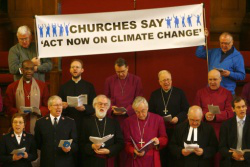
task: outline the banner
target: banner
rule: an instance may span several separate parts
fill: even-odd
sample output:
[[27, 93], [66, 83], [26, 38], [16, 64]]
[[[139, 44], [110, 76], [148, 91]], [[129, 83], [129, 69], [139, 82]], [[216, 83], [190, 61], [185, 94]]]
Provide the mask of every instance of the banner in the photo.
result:
[[194, 5], [153, 9], [103, 13], [85, 14], [59, 15], [40, 16], [36, 16], [37, 35], [39, 58], [71, 56], [99, 54], [110, 53], [129, 52], [164, 49], [175, 48], [189, 47], [193, 46], [204, 45], [205, 41], [203, 23], [203, 4], [198, 4]]

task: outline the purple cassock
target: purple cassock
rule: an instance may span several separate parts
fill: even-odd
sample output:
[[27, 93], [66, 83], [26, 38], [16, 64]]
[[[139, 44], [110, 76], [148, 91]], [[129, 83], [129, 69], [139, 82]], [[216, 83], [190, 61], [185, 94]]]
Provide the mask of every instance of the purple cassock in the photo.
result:
[[134, 100], [137, 96], [143, 96], [143, 92], [141, 80], [138, 76], [128, 73], [127, 77], [123, 80], [119, 79], [117, 75], [116, 74], [111, 76], [106, 79], [105, 84], [104, 94], [109, 98], [111, 99], [111, 106], [123, 107], [127, 109], [127, 114], [119, 116], [114, 115], [113, 116], [111, 108], [110, 111], [109, 109], [107, 115], [114, 118], [118, 120], [122, 129], [123, 129], [123, 120], [129, 116], [136, 114], [132, 108], [132, 104]]
[[[125, 149], [126, 151], [129, 155], [127, 160], [125, 164], [126, 167], [160, 167], [161, 165], [159, 149], [161, 149], [167, 145], [168, 139], [166, 132], [165, 127], [164, 121], [162, 117], [156, 114], [148, 112], [148, 117], [144, 120], [139, 120], [136, 115], [134, 115], [128, 118], [124, 121], [124, 131]], [[138, 148], [144, 147], [142, 146], [147, 143], [152, 139], [156, 137], [159, 139], [159, 145], [154, 147], [146, 152], [143, 157], [135, 156], [134, 153], [134, 148], [135, 148], [131, 139], [131, 136], [135, 142], [136, 143]]]

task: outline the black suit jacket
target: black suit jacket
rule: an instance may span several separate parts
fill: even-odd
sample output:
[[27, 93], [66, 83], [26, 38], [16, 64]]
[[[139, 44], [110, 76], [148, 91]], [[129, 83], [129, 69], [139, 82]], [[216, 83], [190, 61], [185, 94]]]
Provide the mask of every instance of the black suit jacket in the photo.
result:
[[[40, 118], [42, 119], [37, 120], [35, 128], [35, 138], [37, 143], [37, 147], [41, 150], [41, 167], [72, 167], [74, 166], [73, 153], [77, 151], [77, 137], [75, 121], [72, 119], [68, 117], [61, 116], [56, 129], [54, 127], [52, 124], [50, 116], [49, 115], [47, 116]], [[58, 147], [60, 140], [67, 140], [69, 139], [73, 139], [73, 141], [71, 145], [71, 150], [69, 153], [65, 153], [62, 149]]]
[[199, 147], [203, 149], [203, 155], [199, 156], [198, 157], [195, 153], [191, 153], [191, 154], [187, 156], [183, 156], [182, 154], [182, 150], [184, 147], [184, 141], [186, 141], [190, 127], [188, 122], [183, 122], [177, 126], [171, 139], [169, 144], [169, 148], [172, 154], [175, 158], [175, 166], [180, 167], [196, 167], [200, 166], [205, 167], [210, 167], [211, 159], [215, 154], [217, 152], [218, 142], [216, 137], [215, 132], [212, 126], [204, 122], [201, 122], [200, 126], [198, 128], [198, 139], [197, 143]]
[[[37, 152], [35, 140], [33, 135], [29, 134], [30, 133], [23, 132], [20, 144], [18, 144], [18, 143], [15, 136], [13, 131], [3, 136], [0, 142], [0, 162], [4, 163], [3, 164], [3, 167], [31, 167], [31, 161], [34, 161], [37, 157]], [[27, 159], [23, 158], [17, 161], [13, 161], [12, 159], [13, 155], [11, 154], [10, 154], [14, 149], [18, 149], [22, 148], [25, 147], [28, 154], [28, 158]]]
[[[250, 153], [245, 153], [244, 155], [245, 161], [244, 163], [235, 161], [230, 157], [232, 157], [232, 153], [229, 152], [230, 148], [232, 148], [236, 149], [237, 145], [237, 125], [236, 116], [233, 117], [222, 124], [220, 131], [220, 139], [219, 150], [222, 156], [221, 165], [222, 166], [235, 166], [233, 165], [240, 166], [250, 166]], [[245, 149], [250, 149], [250, 119], [247, 115], [243, 129], [242, 146], [242, 150]]]

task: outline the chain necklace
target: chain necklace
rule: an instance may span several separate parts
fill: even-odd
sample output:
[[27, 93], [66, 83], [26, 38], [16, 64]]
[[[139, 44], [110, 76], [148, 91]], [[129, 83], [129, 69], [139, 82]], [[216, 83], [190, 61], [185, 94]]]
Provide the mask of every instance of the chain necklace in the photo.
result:
[[141, 131], [138, 118], [137, 116], [137, 121], [140, 134], [141, 139], [139, 143], [139, 145], [140, 143], [142, 148], [142, 146], [145, 142], [143, 140], [144, 130], [147, 123], [149, 119], [150, 114], [148, 112], [148, 116], [147, 120], [144, 125], [142, 133], [141, 132]]
[[[105, 120], [103, 132], [103, 135], [101, 136], [98, 125], [95, 117], [96, 128], [97, 126], [98, 133], [100, 137], [104, 137], [106, 125], [106, 118], [104, 118]], [[105, 143], [103, 143], [101, 147], [104, 147], [105, 145]]]
[[165, 100], [163, 95], [163, 91], [161, 88], [161, 92], [164, 105], [165, 109], [163, 111], [166, 115], [168, 112], [167, 108], [171, 94], [172, 94], [173, 86], [170, 91], [170, 93], [168, 97], [167, 103], [165, 103]]
[[29, 100], [31, 91], [30, 90], [29, 94], [25, 88], [25, 86], [23, 86], [25, 93], [26, 95], [27, 93], [27, 97]]
[[127, 74], [124, 85], [122, 86], [120, 79], [118, 77], [120, 88], [121, 86], [121, 91], [123, 97], [124, 93], [125, 86], [127, 82], [128, 78], [128, 74]]

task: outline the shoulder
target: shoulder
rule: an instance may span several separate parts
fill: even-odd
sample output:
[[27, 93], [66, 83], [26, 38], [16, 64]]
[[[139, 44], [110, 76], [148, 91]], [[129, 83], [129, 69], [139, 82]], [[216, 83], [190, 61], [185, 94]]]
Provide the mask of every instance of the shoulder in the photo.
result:
[[181, 123], [176, 125], [175, 131], [178, 132], [178, 131], [183, 129], [187, 127], [188, 125], [188, 121], [185, 121]]
[[172, 87], [173, 91], [173, 93], [182, 94], [184, 94], [184, 91], [181, 89], [176, 87]]
[[239, 58], [243, 58], [243, 57], [239, 51], [234, 47], [233, 55], [238, 57]]
[[42, 117], [38, 119], [37, 118], [36, 124], [42, 123], [48, 121], [50, 121], [50, 117], [51, 116], [47, 115], [43, 117]]
[[24, 137], [33, 139], [34, 137], [31, 133], [23, 132], [23, 135]]
[[159, 120], [159, 121], [163, 119], [160, 115], [153, 113], [149, 112], [147, 113], [151, 115], [148, 116], [154, 120]]
[[221, 86], [219, 87], [221, 88], [219, 88], [222, 93], [229, 95], [231, 95], [231, 92], [225, 88]]
[[17, 87], [18, 83], [19, 85], [19, 80], [18, 80], [16, 81], [15, 81], [9, 84], [7, 88], [7, 89], [11, 89], [15, 87]]
[[124, 123], [128, 123], [129, 125], [129, 122], [133, 122], [136, 121], [137, 117], [137, 115], [136, 114], [132, 114], [134, 115], [130, 116], [124, 120]]
[[35, 79], [35, 80], [39, 86], [46, 87], [47, 86], [46, 83], [40, 80]]
[[10, 133], [3, 134], [2, 137], [3, 140], [10, 139], [8, 138], [14, 137], [13, 134], [14, 136], [13, 132], [8, 132]]
[[91, 82], [81, 79], [80, 82], [81, 83], [90, 87], [94, 87], [94, 86]]
[[128, 74], [130, 78], [137, 81], [141, 81], [141, 78], [138, 76], [130, 73]]
[[115, 74], [113, 75], [112, 75], [108, 77], [107, 77], [105, 82], [108, 83], [116, 79], [117, 75]]
[[[9, 51], [10, 52], [15, 52], [17, 50], [19, 50], [17, 49], [21, 46], [19, 44], [15, 44], [17, 45], [12, 46]], [[10, 54], [9, 53], [9, 55], [10, 55]]]

